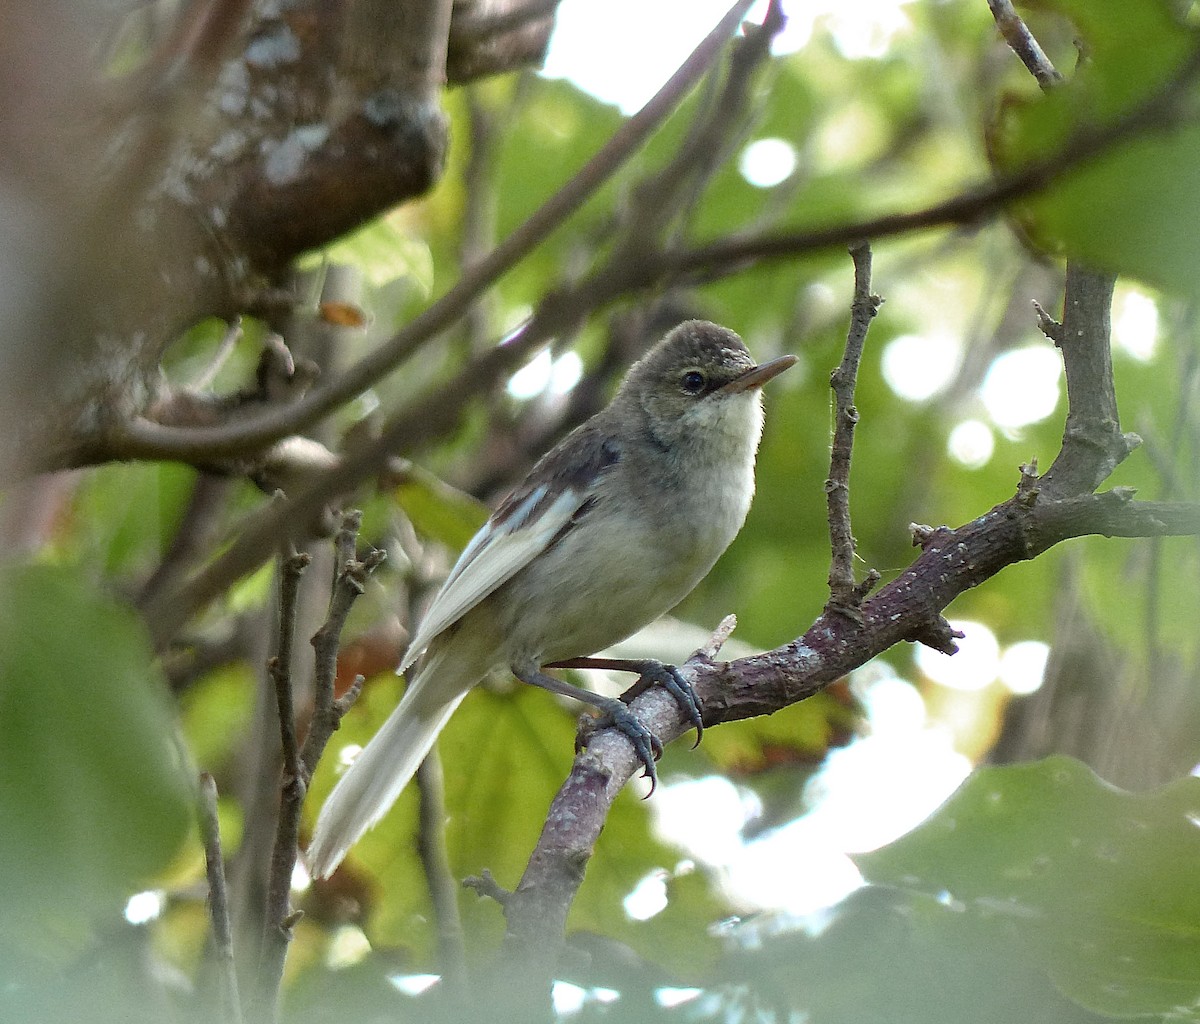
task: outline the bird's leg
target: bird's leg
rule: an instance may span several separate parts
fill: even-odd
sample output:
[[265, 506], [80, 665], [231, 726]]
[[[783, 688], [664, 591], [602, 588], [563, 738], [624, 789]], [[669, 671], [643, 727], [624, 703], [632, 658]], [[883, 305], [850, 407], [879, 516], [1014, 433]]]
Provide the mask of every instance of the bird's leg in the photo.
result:
[[613, 659], [582, 657], [552, 663], [546, 667], [579, 668], [588, 668], [637, 673], [640, 678], [619, 697], [622, 702], [629, 704], [651, 686], [659, 685], [668, 691], [696, 730], [697, 735], [694, 747], [699, 745], [704, 728], [699, 700], [693, 688], [683, 677], [676, 666], [651, 659]]
[[[547, 674], [535, 665], [512, 665], [513, 675], [523, 682], [589, 704], [602, 712], [603, 717], [598, 724], [616, 729], [629, 739], [644, 767], [644, 774], [651, 781], [651, 794], [657, 784], [657, 775], [654, 762], [662, 755], [662, 744], [620, 699], [603, 696], [565, 682]], [[577, 739], [577, 750], [581, 748], [581, 743]]]

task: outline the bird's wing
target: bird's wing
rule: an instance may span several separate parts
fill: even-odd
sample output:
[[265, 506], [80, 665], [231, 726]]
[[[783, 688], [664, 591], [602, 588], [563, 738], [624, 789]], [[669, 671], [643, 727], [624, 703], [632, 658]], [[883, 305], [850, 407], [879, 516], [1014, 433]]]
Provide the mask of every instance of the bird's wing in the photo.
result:
[[436, 636], [494, 591], [547, 548], [588, 501], [587, 487], [569, 485], [553, 494], [548, 483], [514, 493], [493, 515], [467, 546], [426, 613], [397, 671], [403, 673]]
[[410, 667], [437, 635], [469, 611], [549, 547], [555, 539], [595, 505], [594, 487], [598, 478], [621, 460], [619, 446], [601, 430], [585, 425], [549, 452], [531, 471], [524, 485], [511, 493], [467, 545], [425, 615], [396, 672], [402, 673]]

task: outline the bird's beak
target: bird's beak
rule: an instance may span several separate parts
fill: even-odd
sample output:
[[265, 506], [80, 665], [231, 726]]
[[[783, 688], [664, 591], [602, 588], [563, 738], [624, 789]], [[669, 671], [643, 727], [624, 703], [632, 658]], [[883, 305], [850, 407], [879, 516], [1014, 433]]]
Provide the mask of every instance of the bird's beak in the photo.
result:
[[729, 394], [734, 394], [760, 387], [770, 380], [795, 364], [798, 360], [796, 356], [789, 354], [769, 361], [763, 364], [753, 367], [720, 388], [720, 393]]

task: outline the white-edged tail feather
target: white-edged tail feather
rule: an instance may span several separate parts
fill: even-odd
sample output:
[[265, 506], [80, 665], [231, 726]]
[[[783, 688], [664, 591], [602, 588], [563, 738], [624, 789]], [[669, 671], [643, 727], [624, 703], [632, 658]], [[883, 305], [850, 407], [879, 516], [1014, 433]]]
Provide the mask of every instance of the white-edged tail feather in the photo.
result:
[[304, 859], [312, 877], [327, 877], [337, 868], [351, 846], [390, 809], [433, 745], [444, 726], [478, 676], [466, 680], [453, 670], [459, 666], [446, 665], [445, 651], [438, 653], [423, 664], [395, 710], [342, 776], [323, 805]]

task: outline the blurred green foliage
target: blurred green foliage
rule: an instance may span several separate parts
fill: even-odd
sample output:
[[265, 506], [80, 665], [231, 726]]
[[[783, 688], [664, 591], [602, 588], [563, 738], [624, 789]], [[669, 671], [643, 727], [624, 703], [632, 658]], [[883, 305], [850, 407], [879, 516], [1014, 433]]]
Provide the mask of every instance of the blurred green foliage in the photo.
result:
[[[619, 944], [625, 960], [581, 959], [576, 980], [623, 990], [614, 1006], [587, 1005], [578, 1019], [1071, 1022], [1104, 1019], [1199, 1020], [1196, 780], [1137, 796], [1109, 789], [1074, 761], [981, 770], [926, 826], [859, 862], [869, 882], [814, 932], [766, 913], [725, 929], [717, 923], [738, 912], [714, 867], [692, 863], [654, 834], [647, 805], [629, 791], [617, 802], [572, 913], [572, 930]], [[90, 471], [71, 493], [37, 561], [0, 577], [0, 908], [0, 1019], [67, 1019], [89, 1005], [97, 1021], [143, 987], [146, 958], [190, 974], [201, 960], [206, 922], [196, 897], [202, 869], [195, 840], [185, 846], [190, 766], [175, 744], [176, 718], [192, 758], [219, 779], [228, 853], [240, 848], [261, 673], [249, 656], [189, 679], [174, 716], [135, 617], [118, 605], [152, 573], [175, 536], [196, 472], [176, 466], [120, 465]], [[909, 523], [960, 525], [1013, 494], [1022, 462], [1047, 466], [1059, 448], [1065, 407], [1016, 428], [995, 423], [980, 388], [1000, 355], [1048, 342], [1037, 333], [1029, 299], [1055, 311], [1062, 298], [1057, 253], [1082, 254], [1135, 280], [1159, 313], [1157, 346], [1148, 356], [1118, 347], [1114, 359], [1124, 423], [1148, 442], [1111, 480], [1152, 497], [1197, 498], [1195, 409], [1196, 135], [1194, 129], [1142, 138], [1068, 176], [1046, 195], [966, 230], [926, 232], [876, 245], [874, 288], [887, 299], [871, 331], [855, 400], [860, 412], [850, 498], [861, 563], [892, 579], [912, 560]], [[984, 0], [929, 0], [904, 7], [908, 25], [879, 57], [848, 59], [826, 31], [769, 68], [733, 154], [755, 139], [782, 138], [796, 150], [796, 171], [773, 188], [753, 187], [731, 162], [716, 173], [687, 225], [695, 240], [760, 229], [820, 225], [920, 206], [984, 178], [992, 155], [1007, 167], [1045, 154], [1080, 125], [1129, 108], [1173, 71], [1196, 36], [1159, 0], [1052, 0], [1031, 11], [1034, 28], [1072, 81], [1045, 97], [998, 39]], [[769, 388], [756, 501], [741, 536], [677, 614], [710, 629], [729, 611], [739, 615], [738, 638], [766, 649], [800, 635], [825, 603], [829, 553], [823, 492], [831, 427], [828, 375], [842, 354], [852, 282], [849, 258], [836, 251], [764, 265], [674, 297], [739, 331], [759, 358], [794, 350], [802, 363]], [[949, 615], [983, 621], [1001, 641], [1068, 642], [1064, 592], [1130, 700], [1175, 680], [1187, 703], [1153, 723], [1164, 730], [1195, 719], [1199, 551], [1193, 538], [1150, 544], [1092, 538], [1012, 569], [956, 601]], [[428, 1018], [425, 1001], [398, 996], [386, 976], [437, 969], [433, 913], [415, 846], [417, 795], [411, 788], [328, 886], [307, 889], [289, 985], [288, 1020]], [[446, 770], [446, 836], [455, 877], [491, 870], [502, 885], [515, 886], [571, 755], [576, 713], [543, 694], [498, 683], [468, 697], [439, 744]], [[457, 489], [486, 476], [488, 452], [521, 450], [525, 426], [554, 418], [563, 396], [516, 401], [500, 381], [456, 434], [370, 503], [364, 539], [394, 551], [367, 606], [378, 621], [395, 614], [410, 568], [395, 535], [417, 538], [432, 562], [450, 562], [484, 516], [483, 498]], [[479, 84], [470, 98], [494, 121], [494, 233], [505, 237], [621, 125], [620, 114], [562, 82], [527, 76]], [[427, 198], [369, 225], [323, 254], [364, 269], [371, 326], [350, 346], [366, 350], [456, 278], [466, 186], [468, 96], [445, 99], [455, 129], [447, 176]], [[663, 762], [664, 779], [728, 771], [773, 814], [806, 810], [805, 786], [829, 745], [847, 742], [863, 724], [854, 700], [825, 694], [768, 720], [721, 727], [695, 752], [675, 744]], [[502, 281], [481, 305], [492, 341], [607, 247], [635, 177], [669, 160], [704, 97], [692, 97], [623, 174]], [[387, 673], [372, 676], [312, 781], [310, 814], [329, 792], [343, 747], [366, 742], [396, 704], [400, 685]], [[914, 368], [943, 383], [925, 398], [902, 398], [883, 371], [885, 351], [905, 335], [950, 337], [953, 365]], [[371, 396], [389, 409], [436, 383], [469, 347], [456, 335], [377, 387]], [[464, 891], [459, 901], [470, 955], [487, 960], [504, 933], [499, 908]], [[939, 721], [967, 750], [998, 729], [1008, 701], [992, 694], [959, 719]], [[180, 341], [168, 368], [185, 378], [202, 370], [224, 327], [209, 321]], [[120, 917], [126, 899], [143, 886], [173, 893], [160, 921], [137, 928]], [[659, 872], [668, 881], [666, 909], [635, 921], [623, 903], [639, 880]], [[995, 449], [978, 463], [951, 456], [950, 435], [966, 420], [982, 423]], [[246, 582], [201, 625], [266, 607], [266, 572]], [[597, 315], [570, 341], [589, 372], [602, 359], [610, 323]], [[253, 323], [218, 385], [232, 390], [250, 374], [261, 326]], [[337, 936], [361, 929], [372, 952], [348, 967], [331, 965]], [[703, 991], [673, 1010], [660, 1007], [654, 989], [693, 984]], [[221, 527], [261, 498], [247, 485], [234, 489]], [[1195, 738], [1171, 734], [1175, 766], [1200, 757]], [[902, 675], [924, 684], [903, 651], [891, 654]], [[1074, 76], [1072, 39], [1085, 40], [1087, 60]]]
[[[1194, 109], [1200, 90], [1194, 74], [1135, 137], [1081, 168], [1027, 207], [1027, 224], [1039, 244], [1145, 280], [1183, 294], [1196, 295], [1197, 237], [1196, 168], [1200, 162], [1200, 130], [1191, 116], [1186, 129], [1163, 133], [1156, 130], [1173, 111]], [[1189, 63], [1196, 63], [1194, 33], [1179, 17], [1178, 6], [1163, 0], [1120, 0], [1100, 7], [1085, 0], [1062, 0], [1056, 5], [1078, 25], [1086, 59], [1072, 80], [1038, 101], [1009, 105], [1001, 137], [1003, 162], [1010, 165], [1042, 158], [1082, 131], [1095, 130], [1131, 113], [1162, 91]]]

